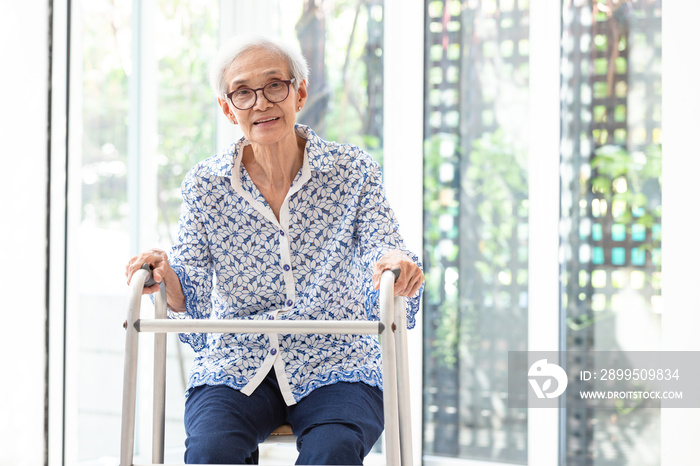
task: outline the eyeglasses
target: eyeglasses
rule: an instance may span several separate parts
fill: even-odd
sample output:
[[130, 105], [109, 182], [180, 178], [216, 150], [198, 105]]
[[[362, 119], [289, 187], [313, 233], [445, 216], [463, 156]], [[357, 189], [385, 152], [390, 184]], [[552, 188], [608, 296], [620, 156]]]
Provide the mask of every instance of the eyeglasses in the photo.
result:
[[283, 101], [289, 96], [289, 86], [296, 80], [293, 78], [290, 80], [276, 80], [271, 82], [260, 88], [254, 89], [244, 87], [226, 94], [233, 106], [240, 110], [246, 110], [251, 108], [257, 103], [257, 91], [261, 90], [264, 97], [271, 103], [278, 103]]

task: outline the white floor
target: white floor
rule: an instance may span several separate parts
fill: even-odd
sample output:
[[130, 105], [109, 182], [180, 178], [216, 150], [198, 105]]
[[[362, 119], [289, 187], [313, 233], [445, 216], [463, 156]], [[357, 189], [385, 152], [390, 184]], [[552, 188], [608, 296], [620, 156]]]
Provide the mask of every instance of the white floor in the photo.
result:
[[[292, 443], [279, 443], [277, 444], [264, 444], [260, 446], [260, 450], [259, 464], [262, 466], [277, 466], [294, 465], [297, 455], [296, 446]], [[383, 455], [376, 453], [372, 453], [365, 459], [364, 466], [384, 466], [385, 463]]]

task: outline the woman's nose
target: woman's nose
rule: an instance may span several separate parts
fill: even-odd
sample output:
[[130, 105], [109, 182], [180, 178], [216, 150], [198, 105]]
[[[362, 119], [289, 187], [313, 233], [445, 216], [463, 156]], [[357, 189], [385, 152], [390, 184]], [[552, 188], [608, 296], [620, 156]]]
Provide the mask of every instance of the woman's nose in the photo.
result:
[[255, 91], [257, 96], [256, 101], [254, 105], [254, 107], [263, 109], [265, 108], [269, 108], [272, 104], [265, 96], [263, 90], [261, 89]]

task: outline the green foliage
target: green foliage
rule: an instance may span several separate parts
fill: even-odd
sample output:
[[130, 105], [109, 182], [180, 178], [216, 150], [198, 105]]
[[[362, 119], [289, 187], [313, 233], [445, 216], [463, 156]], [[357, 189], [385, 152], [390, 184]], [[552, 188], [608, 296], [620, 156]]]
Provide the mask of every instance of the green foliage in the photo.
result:
[[171, 235], [178, 221], [181, 198], [179, 187], [187, 171], [196, 163], [214, 154], [215, 147], [217, 103], [208, 83], [208, 67], [209, 61], [218, 48], [217, 4], [209, 1], [184, 1], [176, 2], [161, 0], [159, 4], [162, 17], [160, 34], [165, 43], [159, 45], [158, 68], [158, 143], [159, 223], [163, 226], [162, 234]]
[[[141, 98], [156, 100], [158, 137], [157, 154], [141, 154], [145, 157], [157, 157], [159, 168], [158, 173], [160, 221], [167, 233], [177, 222], [180, 201], [179, 186], [186, 171], [199, 160], [213, 154], [214, 148], [216, 107], [207, 81], [207, 67], [210, 56], [217, 50], [217, 3], [206, 0], [180, 1], [160, 0], [156, 9], [158, 20], [152, 24], [155, 41], [142, 43], [143, 47], [153, 47], [148, 53], [154, 53], [158, 64], [155, 77], [145, 70], [146, 79], [156, 79], [155, 95], [145, 95]], [[83, 201], [82, 218], [100, 227], [125, 229], [128, 211], [127, 198], [127, 164], [130, 92], [132, 71], [131, 44], [131, 11], [127, 8], [101, 8], [96, 5], [85, 4], [82, 47], [83, 74]]]
[[82, 199], [81, 220], [103, 228], [126, 228], [126, 188], [128, 101], [127, 73], [130, 65], [126, 60], [128, 56], [129, 35], [124, 33], [123, 26], [128, 25], [129, 16], [118, 9], [86, 8], [84, 12], [82, 51], [82, 77], [83, 81], [82, 106], [82, 144], [81, 191]]
[[454, 274], [448, 278], [447, 265], [455, 261], [459, 250], [456, 240], [456, 230], [444, 232], [438, 219], [444, 216], [457, 217], [459, 204], [455, 196], [455, 191], [448, 180], [441, 180], [441, 165], [453, 166], [458, 159], [457, 138], [452, 134], [440, 134], [427, 139], [424, 144], [424, 209], [426, 217], [424, 232], [426, 263], [430, 266], [426, 270], [425, 297], [434, 311], [432, 321], [435, 327], [432, 348], [433, 353], [441, 364], [452, 367], [457, 361], [457, 351], [460, 335], [458, 324], [460, 320], [459, 314], [458, 295], [454, 281]]
[[[381, 83], [382, 67], [381, 58], [371, 53], [382, 53], [380, 49], [376, 52], [369, 46], [370, 36], [375, 35], [380, 31], [383, 14], [381, 3], [352, 0], [334, 0], [326, 3], [329, 15], [324, 18], [326, 30], [324, 66], [330, 99], [323, 121], [315, 130], [324, 138], [344, 143], [354, 144], [367, 150], [381, 163], [382, 159], [382, 129], [375, 124], [375, 116], [381, 113]], [[310, 20], [302, 16], [299, 23]], [[320, 88], [314, 92], [324, 92]]]
[[[518, 217], [528, 217], [526, 152], [509, 141], [503, 130], [487, 133], [472, 143], [471, 151], [464, 155], [455, 134], [438, 134], [425, 141], [424, 207], [426, 214], [424, 229], [427, 263], [425, 296], [434, 312], [433, 322], [434, 330], [433, 350], [440, 363], [449, 366], [455, 365], [459, 351], [475, 351], [479, 343], [478, 305], [467, 297], [459, 296], [460, 282], [473, 278], [461, 276], [461, 267], [457, 265], [460, 247], [457, 221], [447, 222], [440, 220], [447, 218], [458, 219], [460, 214], [460, 191], [475, 202], [478, 217], [479, 233], [478, 256], [472, 265], [478, 277], [479, 282], [496, 286], [500, 274], [506, 270], [512, 247], [509, 243], [515, 234]], [[455, 179], [445, 179], [444, 171], [449, 172], [459, 165], [462, 157], [468, 157], [469, 162], [462, 176]], [[526, 281], [527, 277], [517, 276], [518, 281]]]
[[650, 209], [649, 193], [659, 195], [661, 188], [661, 145], [649, 145], [645, 152], [630, 154], [625, 148], [614, 145], [606, 145], [601, 147], [596, 151], [591, 163], [596, 175], [591, 179], [591, 188], [594, 193], [610, 203], [618, 202], [627, 207], [614, 219], [618, 223], [625, 224], [629, 233], [634, 223], [639, 223], [650, 229], [661, 216], [661, 205], [654, 206]]
[[492, 133], [487, 133], [473, 143], [473, 148], [469, 155], [469, 165], [461, 187], [471, 196], [478, 199], [477, 210], [482, 225], [480, 249], [483, 259], [475, 264], [487, 282], [501, 270], [507, 268], [509, 242], [513, 235], [518, 218], [514, 213], [519, 205], [526, 208], [527, 190], [527, 171], [525, 151], [519, 150], [507, 140], [503, 130], [499, 129]]

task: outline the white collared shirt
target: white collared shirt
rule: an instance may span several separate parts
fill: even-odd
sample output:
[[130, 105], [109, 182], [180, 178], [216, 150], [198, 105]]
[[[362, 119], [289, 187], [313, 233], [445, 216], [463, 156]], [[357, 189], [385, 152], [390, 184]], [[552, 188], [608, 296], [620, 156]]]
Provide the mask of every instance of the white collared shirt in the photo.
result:
[[[170, 318], [224, 319], [231, 318], [297, 320], [337, 319], [350, 320], [377, 318], [377, 294], [371, 281], [373, 265], [389, 249], [400, 249], [418, 263], [417, 257], [405, 248], [395, 217], [386, 200], [379, 165], [365, 152], [355, 146], [323, 141], [308, 127], [297, 125], [296, 132], [307, 140], [302, 167], [292, 184], [277, 219], [241, 164], [242, 150], [249, 143], [244, 137], [227, 150], [196, 165], [187, 175], [182, 186], [183, 201], [178, 242], [172, 249], [170, 261], [180, 280], [186, 300], [186, 313], [170, 313]], [[341, 381], [356, 382], [382, 387], [380, 346], [375, 335], [180, 334], [181, 340], [190, 344], [197, 352], [187, 387], [222, 384], [251, 394], [271, 369], [275, 369], [282, 393], [288, 405], [294, 404], [316, 388]], [[422, 289], [407, 301], [408, 328], [414, 327]]]

